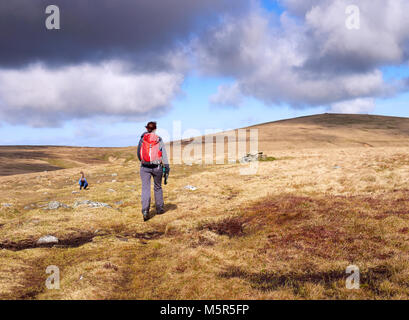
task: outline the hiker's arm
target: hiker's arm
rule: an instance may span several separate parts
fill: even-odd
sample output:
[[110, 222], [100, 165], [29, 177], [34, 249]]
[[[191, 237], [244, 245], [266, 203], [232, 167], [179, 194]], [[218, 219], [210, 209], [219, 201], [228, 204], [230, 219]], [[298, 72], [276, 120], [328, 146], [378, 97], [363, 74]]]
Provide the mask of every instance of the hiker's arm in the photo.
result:
[[138, 144], [137, 152], [137, 156], [140, 162], [141, 161], [142, 161], [140, 157], [140, 151], [142, 143], [142, 136]]
[[169, 162], [166, 150], [165, 145], [162, 139], [160, 139], [160, 148], [162, 152], [162, 162], [165, 168], [169, 171]]

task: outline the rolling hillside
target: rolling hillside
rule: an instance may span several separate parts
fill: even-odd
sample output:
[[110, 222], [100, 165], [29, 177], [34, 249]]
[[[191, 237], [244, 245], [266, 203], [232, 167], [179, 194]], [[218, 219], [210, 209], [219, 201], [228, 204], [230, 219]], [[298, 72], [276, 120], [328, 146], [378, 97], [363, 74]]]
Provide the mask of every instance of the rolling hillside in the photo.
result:
[[[279, 150], [296, 150], [300, 148], [323, 148], [356, 147], [409, 146], [409, 118], [403, 118], [367, 115], [323, 114], [259, 124], [242, 129], [259, 129], [259, 150], [269, 154]], [[0, 176], [56, 170], [107, 163], [116, 160], [128, 161], [136, 159], [136, 147], [116, 148], [56, 147], [52, 146], [0, 146]], [[237, 130], [221, 133], [226, 136], [235, 135]], [[181, 145], [185, 145], [194, 139], [185, 140]], [[174, 156], [171, 148], [170, 148], [170, 157]]]
[[[2, 147], [2, 170], [10, 170], [10, 164], [27, 164], [25, 174], [19, 166], [14, 173], [24, 173], [0, 177], [0, 299], [409, 299], [409, 152], [408, 119], [357, 115], [319, 115], [258, 125], [261, 150], [271, 156], [270, 160], [257, 163], [257, 171], [249, 175], [242, 175], [239, 169], [247, 164], [233, 163], [202, 165], [172, 165], [168, 185], [164, 186], [165, 213], [144, 223], [141, 215], [139, 165], [133, 148]], [[359, 290], [349, 290], [345, 284], [345, 269], [351, 265], [359, 266], [362, 285]], [[47, 267], [53, 265], [59, 268], [61, 278], [59, 291], [45, 287]], [[90, 186], [88, 190], [78, 191], [79, 170], [85, 171]], [[44, 238], [58, 239], [52, 243], [41, 243]], [[53, 166], [55, 170], [39, 167], [39, 163]]]
[[322, 114], [262, 124], [250, 127], [252, 129], [259, 129], [259, 136], [261, 149], [265, 149], [270, 151], [278, 149], [317, 148], [350, 147], [357, 147], [361, 146], [370, 147], [395, 146], [409, 146], [409, 118], [388, 117], [384, 116], [362, 115], [330, 114]]
[[0, 146], [0, 176], [20, 174], [36, 172], [51, 171], [70, 168], [80, 167], [86, 165], [90, 165], [103, 164], [120, 158], [126, 161], [134, 159], [136, 155], [134, 148], [97, 148], [75, 147], [43, 146]]
[[[368, 115], [326, 114], [315, 115], [265, 123], [243, 128], [245, 130], [254, 129], [258, 129], [258, 149], [266, 154], [273, 154], [279, 151], [290, 150], [309, 149], [347, 148], [364, 147], [409, 146], [409, 118], [392, 117]], [[214, 135], [222, 135], [226, 137], [237, 137], [237, 130], [233, 130]], [[194, 139], [188, 139], [183, 141], [182, 145], [193, 142], [194, 144]], [[206, 138], [196, 137], [197, 142], [204, 142]], [[227, 157], [227, 138], [225, 138], [225, 157]], [[249, 150], [249, 145], [247, 142], [247, 150]], [[202, 157], [204, 157], [204, 148]]]

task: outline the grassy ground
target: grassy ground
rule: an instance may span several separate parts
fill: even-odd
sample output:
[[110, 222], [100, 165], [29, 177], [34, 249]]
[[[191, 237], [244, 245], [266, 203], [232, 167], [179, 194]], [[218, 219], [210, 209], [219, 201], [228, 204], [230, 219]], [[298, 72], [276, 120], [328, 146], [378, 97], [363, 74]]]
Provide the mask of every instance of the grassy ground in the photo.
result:
[[118, 159], [122, 159], [122, 161], [129, 161], [135, 159], [135, 148], [98, 148], [76, 147], [31, 146], [0, 146], [0, 176], [23, 174], [35, 172], [53, 171], [70, 168], [79, 167], [90, 164], [103, 164]]
[[[137, 162], [132, 157], [110, 156], [110, 161], [50, 172], [34, 173], [0, 178], [0, 204], [11, 204], [0, 208], [0, 298], [23, 299], [336, 299], [407, 299], [409, 295], [408, 239], [409, 235], [409, 147], [362, 147], [349, 148], [280, 150], [267, 155], [275, 157], [275, 161], [259, 162], [258, 174], [246, 176], [239, 175], [240, 164], [201, 166], [173, 165], [169, 183], [164, 189], [167, 212], [144, 223], [140, 211], [140, 185]], [[47, 210], [37, 206], [56, 200], [72, 206], [75, 201], [86, 199], [109, 203], [113, 208], [94, 209], [83, 207]], [[357, 265], [361, 272], [361, 290], [349, 290], [345, 288], [346, 266]], [[51, 264], [60, 268], [61, 290], [50, 290], [45, 287], [46, 269]], [[49, 234], [60, 238], [60, 246], [49, 248], [32, 248], [38, 238]], [[91, 190], [76, 193], [79, 170], [85, 170]], [[187, 184], [197, 186], [196, 192], [183, 188]]]

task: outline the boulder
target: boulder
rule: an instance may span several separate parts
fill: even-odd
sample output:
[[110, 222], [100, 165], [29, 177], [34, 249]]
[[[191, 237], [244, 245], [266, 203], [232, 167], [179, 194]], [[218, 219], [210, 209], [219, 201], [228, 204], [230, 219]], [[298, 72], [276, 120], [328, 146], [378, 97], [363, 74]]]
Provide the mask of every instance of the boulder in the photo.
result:
[[46, 235], [37, 240], [37, 245], [50, 244], [57, 244], [59, 242], [58, 238], [55, 237], [50, 235]]
[[242, 163], [246, 163], [253, 162], [265, 159], [265, 155], [264, 157], [263, 152], [253, 154], [249, 153], [245, 156], [241, 158], [240, 162]]
[[88, 200], [84, 200], [82, 201], [76, 201], [73, 206], [75, 208], [79, 207], [84, 206], [92, 208], [104, 208], [102, 207], [108, 208], [112, 208], [111, 206], [105, 203], [93, 201]]
[[69, 206], [65, 204], [58, 201], [52, 201], [48, 203], [44, 209], [47, 210], [55, 210], [61, 208], [69, 208]]

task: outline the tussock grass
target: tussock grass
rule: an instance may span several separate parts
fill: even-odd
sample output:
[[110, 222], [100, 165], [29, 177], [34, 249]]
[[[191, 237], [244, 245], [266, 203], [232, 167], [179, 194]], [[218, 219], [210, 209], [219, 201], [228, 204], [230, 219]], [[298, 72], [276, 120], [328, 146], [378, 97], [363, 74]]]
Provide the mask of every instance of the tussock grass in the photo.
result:
[[[0, 207], [0, 272], [0, 298], [17, 299], [408, 299], [409, 289], [409, 202], [409, 151], [407, 146], [377, 146], [372, 140], [375, 147], [364, 147], [301, 148], [264, 150], [281, 161], [260, 162], [257, 175], [240, 176], [240, 164], [208, 165], [174, 165], [164, 192], [167, 212], [144, 223], [141, 216], [139, 164], [124, 154], [102, 160], [98, 159], [98, 152], [77, 167], [56, 171], [0, 177], [0, 203], [9, 203], [11, 207]], [[352, 264], [359, 266], [361, 273], [361, 290], [349, 290], [345, 288], [346, 267]], [[48, 290], [45, 286], [45, 268], [50, 265], [59, 266], [61, 276], [61, 290]], [[35, 246], [35, 242], [43, 235], [54, 235], [62, 241], [59, 245], [49, 248]], [[75, 201], [86, 200], [108, 203], [113, 208], [72, 207]], [[80, 170], [85, 172], [91, 188], [76, 194]], [[45, 210], [39, 206], [54, 200], [70, 205], [69, 209]], [[197, 190], [191, 191], [184, 188], [187, 184], [197, 186]], [[81, 154], [71, 161], [80, 161]], [[334, 130], [340, 126], [334, 122]]]

